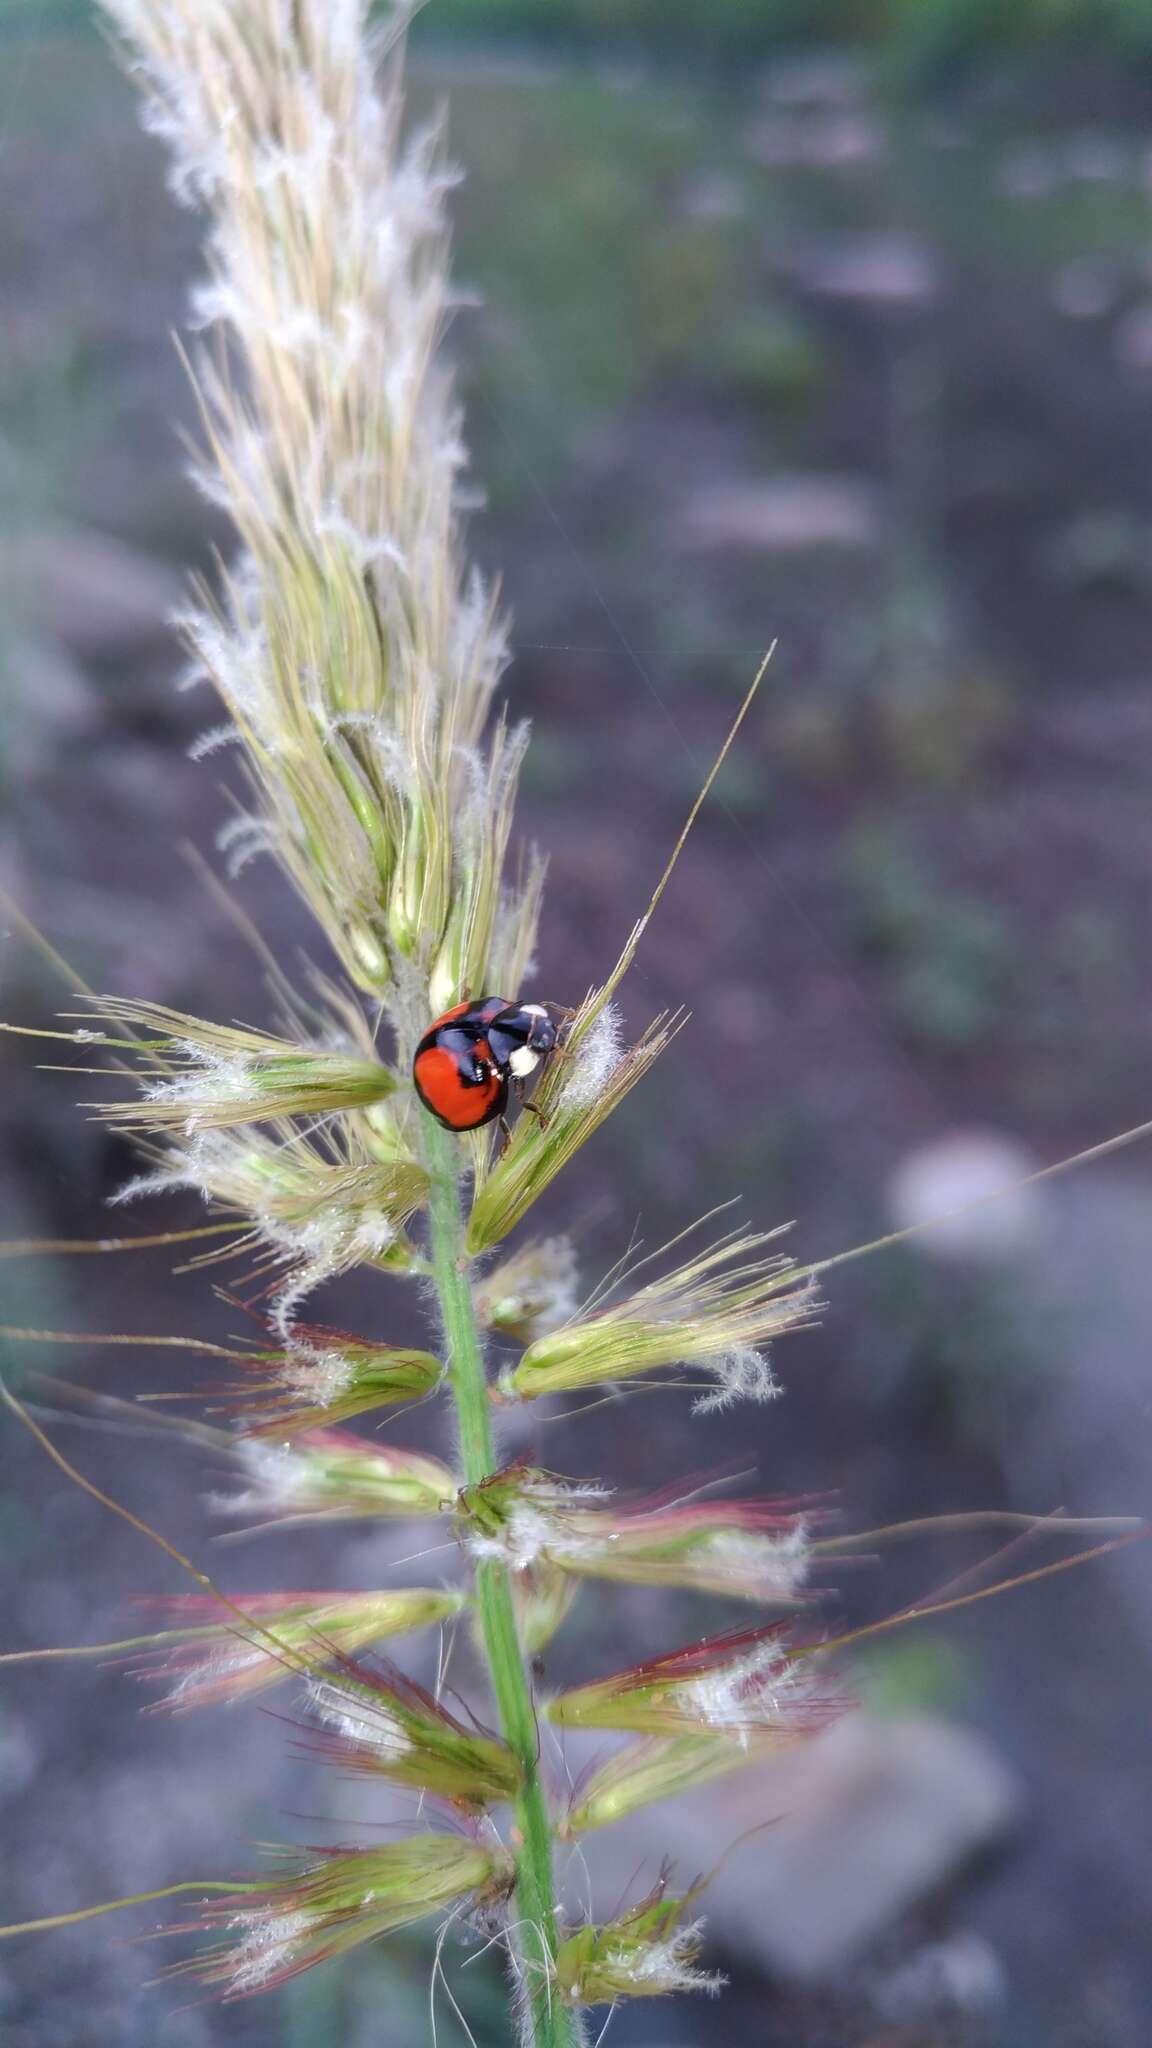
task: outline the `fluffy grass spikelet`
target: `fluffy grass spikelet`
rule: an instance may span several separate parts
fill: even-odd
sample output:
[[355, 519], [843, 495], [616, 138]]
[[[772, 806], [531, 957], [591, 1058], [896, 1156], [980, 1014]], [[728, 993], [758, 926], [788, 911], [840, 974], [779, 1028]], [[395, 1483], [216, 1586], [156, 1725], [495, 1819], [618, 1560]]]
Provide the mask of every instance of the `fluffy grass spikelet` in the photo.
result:
[[197, 1927], [224, 1936], [174, 1972], [218, 1988], [227, 2000], [277, 1987], [310, 1967], [466, 1899], [481, 1907], [507, 1893], [511, 1868], [504, 1853], [464, 1837], [426, 1832], [381, 1847], [315, 1851], [310, 1859], [286, 1858], [294, 1867], [272, 1881], [238, 1886], [235, 1894], [205, 1903]]
[[191, 1188], [211, 1206], [241, 1219], [233, 1251], [252, 1246], [267, 1250], [284, 1275], [274, 1295], [276, 1327], [287, 1337], [301, 1301], [321, 1283], [363, 1263], [404, 1271], [413, 1258], [402, 1228], [427, 1197], [427, 1175], [415, 1161], [379, 1163], [372, 1157], [367, 1135], [345, 1119], [309, 1133], [281, 1120], [264, 1130], [215, 1129], [153, 1148], [156, 1164], [121, 1191], [121, 1202], [146, 1194]]
[[790, 1606], [798, 1601], [808, 1570], [810, 1553], [806, 1518], [761, 1502], [704, 1502], [679, 1505], [607, 1506], [604, 1488], [573, 1486], [542, 1472], [516, 1466], [486, 1487], [461, 1494], [459, 1506], [469, 1523], [468, 1546], [473, 1556], [500, 1556], [514, 1572], [549, 1566], [575, 1576], [657, 1586], [685, 1587], [759, 1602]]
[[563, 1995], [576, 2005], [590, 2005], [690, 1991], [718, 1992], [726, 1980], [721, 1976], [701, 1971], [697, 1966], [703, 1938], [703, 1921], [687, 1918], [699, 1897], [699, 1886], [679, 1898], [669, 1893], [663, 1877], [648, 1897], [606, 1925], [586, 1925], [562, 1943], [557, 1956], [557, 1979]]
[[464, 1607], [467, 1596], [459, 1591], [419, 1588], [382, 1592], [296, 1592], [237, 1596], [236, 1606], [267, 1627], [277, 1643], [297, 1656], [294, 1664], [262, 1635], [246, 1635], [235, 1618], [220, 1619], [219, 1603], [207, 1595], [191, 1595], [154, 1602], [176, 1624], [153, 1636], [150, 1648], [132, 1660], [140, 1678], [164, 1681], [170, 1688], [160, 1704], [175, 1711], [230, 1702], [264, 1692], [310, 1664], [320, 1668], [337, 1657], [349, 1657], [380, 1640], [449, 1619]]
[[793, 1261], [780, 1256], [754, 1257], [776, 1234], [731, 1235], [626, 1298], [538, 1338], [525, 1351], [518, 1365], [501, 1376], [500, 1389], [506, 1399], [526, 1401], [551, 1392], [576, 1390], [608, 1381], [626, 1382], [644, 1373], [680, 1365], [695, 1365], [713, 1376], [717, 1385], [695, 1403], [698, 1413], [720, 1408], [738, 1397], [764, 1401], [779, 1392], [767, 1360], [757, 1347], [811, 1320], [815, 1305], [811, 1289], [793, 1278]]
[[246, 1435], [278, 1440], [329, 1427], [378, 1409], [427, 1398], [439, 1385], [444, 1369], [431, 1352], [380, 1344], [342, 1332], [295, 1321], [287, 1344], [269, 1349], [236, 1350], [232, 1355], [247, 1377], [227, 1390]]
[[525, 1655], [532, 1657], [544, 1649], [568, 1616], [581, 1591], [581, 1580], [544, 1560], [517, 1569], [512, 1573], [511, 1584], [519, 1639]]
[[561, 1725], [609, 1728], [646, 1734], [728, 1733], [745, 1748], [755, 1735], [786, 1735], [811, 1729], [830, 1716], [834, 1703], [816, 1698], [810, 1658], [802, 1662], [790, 1655], [780, 1623], [766, 1628], [737, 1632], [703, 1641], [567, 1692], [548, 1703], [547, 1718]]
[[472, 1287], [478, 1320], [498, 1335], [529, 1344], [570, 1320], [578, 1310], [576, 1253], [571, 1241], [562, 1235], [530, 1242], [481, 1275]]
[[521, 1116], [505, 1149], [494, 1159], [486, 1136], [477, 1145], [477, 1180], [467, 1231], [467, 1247], [473, 1255], [487, 1250], [507, 1236], [556, 1177], [651, 1068], [678, 1028], [677, 1021], [658, 1017], [632, 1047], [621, 1050], [618, 1023], [612, 1013], [597, 1012], [585, 1033], [580, 1028], [588, 1006], [575, 1017], [562, 1057], [551, 1061], [533, 1095], [541, 1117]]
[[445, 1513], [453, 1503], [457, 1483], [448, 1467], [432, 1457], [379, 1444], [340, 1430], [311, 1431], [286, 1446], [248, 1440], [237, 1444], [236, 1453], [248, 1483], [242, 1492], [215, 1500], [218, 1511], [266, 1522], [306, 1517], [331, 1520], [406, 1516], [419, 1517]]
[[424, 1688], [390, 1665], [374, 1669], [343, 1658], [333, 1675], [313, 1681], [308, 1688], [309, 1711], [326, 1732], [318, 1740], [327, 1759], [349, 1770], [382, 1777], [461, 1807], [478, 1809], [513, 1798], [520, 1786], [520, 1770], [508, 1746], [491, 1737], [470, 1731]]
[[249, 1028], [217, 1025], [158, 1004], [102, 997], [95, 1006], [106, 1022], [135, 1035], [115, 1038], [106, 1031], [97, 1034], [98, 1041], [132, 1053], [141, 1091], [139, 1101], [97, 1105], [99, 1115], [123, 1128], [162, 1133], [173, 1127], [192, 1138], [201, 1131], [284, 1118], [322, 1118], [350, 1108], [366, 1108], [389, 1097], [398, 1085], [396, 1075], [374, 1058], [358, 1056], [353, 1046], [305, 1045]]
[[665, 1737], [649, 1737], [627, 1744], [578, 1780], [561, 1832], [569, 1838], [612, 1824], [649, 1805], [660, 1803], [778, 1753], [783, 1747], [807, 1738], [825, 1723], [821, 1720], [812, 1724], [759, 1730], [736, 1742], [728, 1734], [694, 1733]]

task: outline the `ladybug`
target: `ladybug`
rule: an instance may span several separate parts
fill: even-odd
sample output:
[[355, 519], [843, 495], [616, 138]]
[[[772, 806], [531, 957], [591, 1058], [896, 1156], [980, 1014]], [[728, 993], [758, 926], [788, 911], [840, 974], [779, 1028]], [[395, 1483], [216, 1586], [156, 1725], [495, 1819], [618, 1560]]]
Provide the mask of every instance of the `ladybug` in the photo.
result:
[[519, 1092], [555, 1047], [557, 1031], [544, 1005], [510, 1003], [500, 996], [463, 1001], [441, 1015], [422, 1036], [413, 1059], [413, 1080], [421, 1101], [445, 1128], [455, 1131], [472, 1130], [504, 1117], [512, 1085]]

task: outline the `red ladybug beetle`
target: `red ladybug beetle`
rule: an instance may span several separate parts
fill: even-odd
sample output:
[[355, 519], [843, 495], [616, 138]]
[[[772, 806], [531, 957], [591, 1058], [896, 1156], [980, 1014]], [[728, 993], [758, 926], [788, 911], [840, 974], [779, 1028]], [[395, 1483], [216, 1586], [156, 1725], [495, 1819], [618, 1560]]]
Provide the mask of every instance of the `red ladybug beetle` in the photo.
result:
[[499, 996], [462, 1002], [447, 1011], [428, 1028], [417, 1046], [413, 1064], [414, 1085], [422, 1102], [444, 1127], [457, 1132], [476, 1129], [504, 1116], [511, 1086], [521, 1089], [555, 1047], [557, 1031], [544, 1006], [512, 1003]]

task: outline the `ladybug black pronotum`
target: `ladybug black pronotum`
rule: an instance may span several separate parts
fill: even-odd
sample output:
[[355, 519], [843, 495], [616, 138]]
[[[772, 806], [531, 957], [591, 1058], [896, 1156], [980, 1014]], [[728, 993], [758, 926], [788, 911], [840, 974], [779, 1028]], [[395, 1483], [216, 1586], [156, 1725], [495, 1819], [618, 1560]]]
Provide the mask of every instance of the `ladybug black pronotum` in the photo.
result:
[[413, 1061], [413, 1079], [420, 1100], [445, 1128], [459, 1132], [476, 1129], [504, 1116], [511, 1086], [519, 1092], [555, 1047], [557, 1032], [545, 1006], [510, 1003], [500, 996], [462, 1002], [442, 1014], [421, 1037]]

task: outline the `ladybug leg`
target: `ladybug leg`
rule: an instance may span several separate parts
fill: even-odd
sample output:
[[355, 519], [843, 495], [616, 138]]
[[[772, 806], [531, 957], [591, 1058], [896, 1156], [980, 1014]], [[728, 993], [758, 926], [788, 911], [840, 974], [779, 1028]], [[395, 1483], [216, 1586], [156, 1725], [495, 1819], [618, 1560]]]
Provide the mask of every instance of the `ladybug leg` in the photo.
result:
[[534, 1103], [530, 1101], [522, 1100], [519, 1105], [522, 1111], [530, 1113], [538, 1119], [541, 1131], [547, 1130], [549, 1123], [549, 1119], [545, 1112]]
[[512, 1131], [505, 1117], [501, 1115], [497, 1120], [502, 1136], [502, 1141], [497, 1155], [497, 1161], [503, 1157], [511, 1141]]

